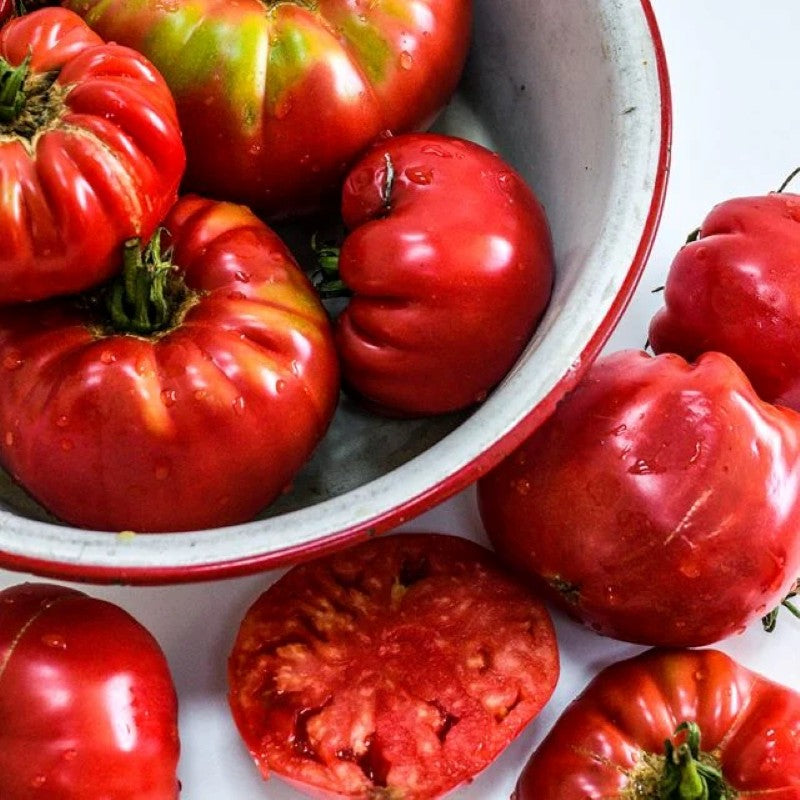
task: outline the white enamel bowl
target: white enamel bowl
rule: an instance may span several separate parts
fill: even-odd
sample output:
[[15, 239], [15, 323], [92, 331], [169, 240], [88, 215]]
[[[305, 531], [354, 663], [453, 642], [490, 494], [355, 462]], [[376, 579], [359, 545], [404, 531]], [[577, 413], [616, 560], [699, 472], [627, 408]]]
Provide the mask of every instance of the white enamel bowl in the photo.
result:
[[459, 93], [436, 127], [490, 145], [521, 171], [546, 205], [556, 246], [557, 276], [552, 302], [532, 342], [507, 378], [474, 413], [432, 420], [388, 421], [367, 415], [344, 400], [330, 432], [289, 494], [252, 523], [229, 528], [178, 534], [152, 534], [127, 537], [59, 525], [5, 476], [0, 476], [0, 566], [64, 578], [101, 582], [161, 583], [204, 579], [250, 572], [305, 558], [399, 524], [470, 484], [536, 428], [594, 358], [623, 311], [641, 273], [658, 225], [668, 171], [671, 119], [666, 65], [649, 0], [507, 0], [500, 6], [493, 0], [476, 0], [476, 19], [471, 55]]

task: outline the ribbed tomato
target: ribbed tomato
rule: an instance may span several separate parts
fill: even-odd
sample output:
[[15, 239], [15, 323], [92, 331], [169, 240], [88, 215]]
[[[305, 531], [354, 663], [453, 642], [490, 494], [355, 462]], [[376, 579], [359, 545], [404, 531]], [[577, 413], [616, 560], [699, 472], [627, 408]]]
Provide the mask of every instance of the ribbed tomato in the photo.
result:
[[151, 63], [131, 49], [104, 43], [75, 13], [59, 8], [46, 8], [8, 22], [0, 32], [0, 263], [0, 303], [35, 300], [84, 290], [105, 280], [118, 268], [120, 247], [131, 236], [149, 237], [174, 201], [186, 160], [175, 108], [169, 89]]
[[177, 800], [180, 786], [176, 776], [179, 751], [176, 697], [167, 663], [156, 640], [138, 622], [117, 606], [65, 587], [42, 584], [24, 584], [0, 591], [0, 798], [13, 800]]
[[409, 134], [379, 142], [355, 165], [344, 185], [342, 201], [343, 220], [351, 230], [342, 247], [338, 263], [339, 277], [354, 295], [336, 323], [336, 339], [346, 385], [373, 406], [396, 413], [419, 415], [449, 412], [478, 403], [503, 378], [527, 344], [549, 300], [554, 272], [552, 244], [544, 209], [522, 178], [497, 155], [474, 143], [453, 137], [430, 134]]
[[706, 350], [717, 350], [733, 358], [746, 374], [762, 399], [800, 409], [800, 224], [800, 196], [788, 193], [774, 193], [766, 196], [737, 198], [718, 204], [709, 214], [696, 234], [677, 254], [670, 269], [664, 293], [665, 307], [656, 314], [650, 325], [650, 340], [655, 352], [675, 352], [691, 360]]
[[541, 709], [552, 693], [558, 676], [558, 656], [552, 623], [543, 604], [499, 568], [490, 551], [458, 537], [422, 534], [384, 537], [291, 570], [256, 601], [243, 620], [229, 663], [230, 705], [241, 735], [265, 777], [271, 770], [313, 797], [334, 798], [432, 800], [484, 769]]
[[712, 650], [688, 651], [653, 651], [604, 669], [564, 713], [523, 771], [514, 800], [606, 800], [613, 797], [628, 800], [757, 800], [798, 800], [800, 796], [800, 695], [742, 667], [722, 653]]
[[272, 0], [181, 0], [138, 2], [127, 0], [69, 0], [64, 4], [81, 14], [101, 36], [136, 48], [148, 56], [163, 73], [176, 98], [188, 152], [187, 188], [217, 197], [241, 201], [276, 216], [316, 206], [322, 195], [336, 193], [347, 166], [382, 130], [405, 131], [427, 124], [454, 91], [467, 52], [471, 15], [471, 0], [288, 0], [279, 3]]
[[481, 514], [490, 538], [503, 559], [543, 588], [571, 614], [602, 634], [650, 645], [691, 646], [712, 643], [733, 634], [782, 602], [800, 571], [800, 413], [761, 402], [737, 365], [721, 353], [706, 353], [693, 366], [671, 353], [653, 358], [641, 351], [623, 351], [598, 360], [543, 427], [479, 483]]
[[126, 247], [124, 274], [96, 298], [58, 300], [36, 306], [8, 309], [0, 319], [0, 367], [4, 388], [0, 396], [0, 458], [12, 475], [54, 515], [79, 526], [110, 530], [167, 531], [219, 526], [249, 520], [286, 487], [326, 430], [338, 400], [338, 370], [328, 318], [310, 284], [280, 239], [246, 208], [188, 196], [178, 202], [164, 222], [171, 235], [171, 259], [160, 253], [158, 236], [142, 256], [135, 240]]

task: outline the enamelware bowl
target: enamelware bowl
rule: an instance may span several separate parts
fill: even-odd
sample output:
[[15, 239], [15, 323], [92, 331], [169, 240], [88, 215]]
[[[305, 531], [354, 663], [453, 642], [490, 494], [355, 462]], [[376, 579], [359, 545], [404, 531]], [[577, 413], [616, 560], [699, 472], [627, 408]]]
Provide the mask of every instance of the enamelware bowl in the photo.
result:
[[[543, 421], [595, 357], [621, 315], [639, 279], [655, 234], [666, 189], [671, 129], [671, 109], [666, 62], [649, 0], [508, 0], [501, 9], [491, 0], [478, 0], [471, 54], [460, 90], [436, 127], [495, 148], [526, 177], [546, 206], [556, 247], [557, 277], [551, 304], [532, 341], [509, 375], [476, 411], [425, 420], [388, 420], [369, 415], [344, 398], [328, 435], [289, 493], [252, 522], [228, 528], [187, 533], [127, 535], [80, 530], [59, 524], [4, 475], [0, 475], [0, 566], [62, 578], [98, 582], [167, 583], [242, 574], [313, 556], [397, 525], [467, 486], [507, 454]], [[86, 486], [86, 502], [91, 503], [91, 486]]]

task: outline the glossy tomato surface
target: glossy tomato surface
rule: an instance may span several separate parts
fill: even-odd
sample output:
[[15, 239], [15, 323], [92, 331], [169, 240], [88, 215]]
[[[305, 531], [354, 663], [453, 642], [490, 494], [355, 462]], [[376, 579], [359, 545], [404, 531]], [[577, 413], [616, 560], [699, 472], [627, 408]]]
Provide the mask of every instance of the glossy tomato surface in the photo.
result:
[[339, 275], [354, 295], [335, 328], [345, 384], [373, 406], [410, 415], [436, 414], [463, 408], [481, 401], [509, 370], [529, 340], [549, 299], [554, 270], [551, 237], [543, 208], [520, 176], [496, 155], [469, 141], [433, 134], [409, 134], [380, 142], [353, 168], [344, 185], [341, 213], [350, 232], [340, 252]]
[[600, 359], [540, 430], [479, 484], [480, 511], [490, 538], [505, 561], [523, 572], [577, 618], [604, 635], [645, 644], [681, 646], [708, 644], [733, 634], [780, 603], [800, 572], [800, 414], [761, 402], [739, 368], [723, 354], [707, 353], [691, 366], [675, 354], [652, 357], [640, 351], [625, 351]]
[[280, 239], [246, 208], [187, 196], [179, 201], [163, 223], [171, 234], [174, 263], [182, 270], [189, 295], [167, 328], [151, 335], [119, 334], [70, 299], [5, 313], [0, 321], [0, 355], [5, 389], [0, 396], [0, 457], [11, 474], [52, 513], [71, 524], [103, 530], [165, 531], [220, 526], [248, 520], [284, 489], [327, 429], [338, 398], [338, 371], [328, 319], [309, 283]]
[[347, 166], [381, 130], [405, 131], [428, 123], [453, 92], [467, 52], [471, 15], [470, 0], [321, 0], [317, 3], [201, 0], [173, 0], [169, 3], [120, 0], [70, 0], [65, 4], [81, 14], [101, 36], [136, 48], [151, 58], [165, 76], [176, 98], [189, 156], [187, 186], [193, 190], [246, 203], [276, 216], [314, 207], [323, 195], [335, 193]]
[[180, 788], [176, 775], [179, 752], [176, 697], [167, 663], [157, 642], [139, 623], [119, 607], [68, 588], [44, 584], [23, 584], [0, 591], [0, 797], [9, 800], [177, 800]]
[[475, 544], [452, 536], [419, 534], [378, 538], [344, 552], [293, 569], [256, 600], [243, 621], [229, 661], [230, 706], [243, 739], [265, 777], [273, 771], [313, 797], [429, 800], [460, 784], [488, 765], [540, 710], [554, 691], [559, 669], [554, 629], [542, 603], [500, 569], [492, 553]]
[[687, 651], [651, 651], [603, 670], [567, 709], [524, 769], [515, 794], [516, 800], [599, 800], [603, 799], [650, 800], [661, 796], [654, 786], [664, 767], [665, 740], [670, 739], [682, 722], [697, 723], [701, 734], [700, 744], [708, 763], [721, 771], [729, 793], [713, 797], [794, 800], [800, 799], [800, 695], [741, 666], [724, 654], [713, 650]]
[[118, 269], [120, 245], [130, 236], [149, 237], [174, 201], [186, 160], [175, 108], [169, 89], [151, 63], [134, 50], [103, 42], [75, 13], [59, 8], [46, 8], [8, 22], [0, 33], [0, 70], [8, 81], [16, 68], [22, 84], [15, 102], [0, 103], [0, 303], [35, 300], [78, 291], [97, 285]]
[[762, 399], [800, 409], [800, 224], [800, 195], [775, 193], [767, 196], [731, 199], [716, 206], [704, 221], [696, 239], [680, 249], [669, 271], [664, 296], [666, 307], [655, 316], [650, 326], [650, 340], [656, 352], [672, 351], [691, 359], [707, 350], [718, 350], [732, 357], [748, 376]]

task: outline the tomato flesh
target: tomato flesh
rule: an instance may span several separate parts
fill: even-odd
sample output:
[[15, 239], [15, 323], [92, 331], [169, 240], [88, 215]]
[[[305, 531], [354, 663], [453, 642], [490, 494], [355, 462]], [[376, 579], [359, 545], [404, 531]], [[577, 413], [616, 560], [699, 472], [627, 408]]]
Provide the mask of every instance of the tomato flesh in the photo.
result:
[[336, 555], [293, 569], [258, 599], [246, 615], [229, 660], [230, 703], [235, 720], [251, 753], [265, 775], [271, 770], [320, 797], [431, 799], [455, 787], [488, 765], [545, 703], [554, 689], [559, 667], [553, 628], [543, 605], [498, 569], [491, 554], [467, 540], [446, 536], [414, 535], [381, 538]]

